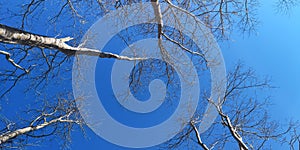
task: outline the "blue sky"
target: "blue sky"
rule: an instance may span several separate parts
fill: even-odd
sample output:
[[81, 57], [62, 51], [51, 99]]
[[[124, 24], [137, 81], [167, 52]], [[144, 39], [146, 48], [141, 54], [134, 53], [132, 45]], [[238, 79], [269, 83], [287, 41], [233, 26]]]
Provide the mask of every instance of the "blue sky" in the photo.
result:
[[[232, 33], [231, 40], [220, 44], [228, 69], [232, 67], [237, 61], [241, 60], [245, 65], [254, 69], [258, 75], [262, 77], [267, 76], [272, 78], [272, 85], [277, 87], [267, 92], [272, 96], [270, 100], [272, 104], [269, 108], [269, 112], [272, 118], [272, 119], [279, 120], [284, 124], [292, 118], [296, 120], [300, 120], [300, 87], [300, 52], [298, 47], [300, 46], [300, 20], [296, 17], [300, 15], [300, 9], [296, 7], [289, 15], [276, 13], [274, 2], [270, 1], [262, 1], [257, 13], [260, 21], [259, 25], [257, 27], [257, 31], [250, 36], [243, 36], [239, 33]], [[96, 136], [92, 136], [90, 140], [84, 140], [79, 143], [77, 142], [78, 138], [74, 138], [75, 141], [72, 143], [71, 147], [75, 149], [80, 149], [83, 145], [93, 149], [105, 146], [106, 148], [113, 149], [127, 149], [109, 143]]]
[[300, 11], [299, 7], [295, 7], [288, 15], [276, 13], [274, 2], [265, 0], [260, 3], [261, 6], [258, 10], [258, 15], [260, 22], [259, 26], [257, 28], [257, 34], [242, 38], [240, 34], [233, 34], [232, 41], [222, 45], [223, 54], [228, 67], [232, 63], [239, 59], [247, 65], [255, 70], [257, 74], [264, 76], [268, 76], [272, 78], [272, 85], [278, 87], [272, 90], [271, 95], [272, 96], [271, 101], [274, 105], [270, 107], [270, 114], [276, 119], [283, 120], [291, 118], [299, 120], [300, 118], [300, 48], [299, 50], [300, 42], [300, 18], [299, 20]]
[[[245, 36], [242, 38], [241, 34], [233, 32], [231, 40], [220, 44], [227, 67], [230, 68], [240, 59], [245, 65], [254, 69], [259, 76], [268, 76], [272, 78], [272, 85], [276, 86], [277, 88], [271, 90], [270, 93], [272, 97], [270, 101], [274, 104], [270, 108], [270, 114], [273, 118], [273, 119], [285, 121], [293, 118], [296, 120], [300, 120], [300, 56], [300, 37], [299, 39], [300, 33], [300, 9], [296, 7], [289, 15], [278, 14], [275, 9], [274, 2], [267, 0], [262, 0], [257, 12], [260, 23], [257, 28], [257, 33], [252, 35], [249, 37]], [[72, 135], [72, 142], [70, 146], [71, 149], [128, 149], [114, 145], [102, 139], [93, 133], [91, 130], [87, 129], [87, 139], [84, 138], [82, 134], [76, 131]], [[10, 101], [8, 105], [4, 105], [3, 111], [9, 109], [11, 114], [22, 108], [19, 101]], [[47, 149], [56, 149], [59, 147], [55, 142], [51, 141], [41, 147]], [[16, 89], [19, 93], [19, 98], [23, 97], [21, 94], [22, 86]], [[20, 107], [17, 108], [13, 107], [17, 102]], [[22, 105], [27, 103], [22, 101]], [[35, 148], [40, 150], [40, 146]], [[30, 147], [27, 149], [35, 149]]]

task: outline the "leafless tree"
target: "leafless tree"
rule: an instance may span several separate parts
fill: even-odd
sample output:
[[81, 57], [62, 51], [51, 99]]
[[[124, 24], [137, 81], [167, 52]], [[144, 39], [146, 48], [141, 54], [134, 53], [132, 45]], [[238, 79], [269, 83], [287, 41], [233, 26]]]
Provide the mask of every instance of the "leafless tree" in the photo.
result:
[[[1, 62], [5, 62], [10, 65], [0, 66], [0, 73], [1, 89], [0, 98], [5, 99], [9, 94], [13, 94], [15, 88], [22, 83], [28, 84], [27, 91], [39, 96], [44, 95], [53, 96], [58, 93], [48, 93], [43, 89], [51, 84], [61, 82], [50, 79], [57, 79], [70, 80], [71, 60], [76, 54], [130, 61], [146, 60], [148, 58], [125, 56], [110, 52], [104, 52], [97, 49], [82, 47], [80, 39], [83, 35], [83, 31], [93, 23], [94, 19], [120, 7], [143, 1], [122, 0], [112, 1], [88, 0], [84, 1], [76, 0], [57, 1], [31, 0], [27, 2], [17, 2], [12, 7], [0, 2], [2, 16], [0, 18], [6, 24], [0, 24], [0, 55], [3, 55]], [[197, 142], [192, 146], [198, 146], [204, 149], [222, 149], [234, 142], [241, 150], [252, 149], [262, 149], [268, 145], [269, 140], [277, 140], [287, 133], [291, 131], [292, 124], [286, 129], [280, 129], [279, 123], [270, 121], [267, 112], [267, 101], [258, 99], [257, 89], [270, 88], [268, 80], [259, 81], [252, 70], [242, 70], [241, 65], [237, 65], [229, 75], [225, 97], [221, 98], [221, 104], [216, 104], [203, 94], [202, 98], [207, 103], [213, 103], [218, 111], [218, 119], [207, 132], [200, 134], [197, 129], [197, 124], [201, 123], [201, 111], [195, 114], [194, 118], [191, 118], [189, 125], [173, 139], [167, 143], [167, 147], [174, 148], [183, 144], [188, 144], [190, 140]], [[164, 26], [164, 19], [160, 7], [160, 3], [164, 3], [173, 8], [177, 8], [200, 19], [220, 41], [229, 39], [232, 31], [238, 29], [243, 33], [250, 33], [254, 31], [258, 22], [255, 12], [259, 2], [255, 0], [211, 0], [207, 1], [195, 0], [172, 1], [168, 0], [161, 1], [151, 0], [157, 24], [153, 24], [141, 26], [138, 34], [155, 34], [159, 41], [167, 40], [177, 45], [184, 51], [188, 53], [198, 61], [197, 67], [198, 71], [207, 70], [206, 61], [201, 50], [194, 47], [192, 40], [184, 36], [182, 32]], [[63, 139], [69, 140], [69, 133], [74, 125], [84, 126], [84, 124], [75, 105], [76, 100], [63, 96], [44, 100], [44, 104], [37, 107], [27, 109], [28, 120], [17, 126], [18, 122], [9, 122], [5, 117], [2, 119], [3, 125], [0, 135], [0, 148], [17, 148], [26, 144], [28, 138], [40, 138], [59, 133]], [[138, 88], [141, 83], [140, 78], [144, 75], [152, 72], [145, 69], [146, 64], [141, 63], [133, 72], [130, 84]], [[164, 66], [164, 73], [168, 80], [168, 84], [172, 84], [174, 71], [171, 67], [166, 64], [162, 63], [157, 66]], [[120, 35], [125, 43], [131, 43], [132, 33], [128, 32]], [[295, 1], [280, 1], [281, 7], [289, 6], [295, 3]], [[291, 147], [298, 140], [298, 136], [294, 136], [291, 141]], [[55, 11], [50, 11], [51, 7], [56, 7]], [[295, 135], [298, 131], [294, 130]], [[54, 101], [49, 104], [48, 101]]]
[[298, 132], [298, 130], [299, 126], [295, 126], [292, 130], [291, 128], [290, 137], [288, 137], [282, 142], [284, 143], [288, 143], [288, 146], [289, 144], [291, 150], [299, 149], [300, 145], [299, 146], [300, 142], [300, 136]]
[[289, 14], [292, 10], [293, 8], [298, 6], [299, 5], [299, 1], [297, 0], [278, 0], [276, 4], [278, 6], [276, 6], [278, 13], [280, 13]]
[[[267, 147], [271, 147], [274, 142], [280, 143], [296, 124], [291, 122], [283, 129], [279, 122], [273, 121], [269, 117], [267, 109], [270, 103], [268, 101], [268, 97], [264, 98], [260, 96], [261, 90], [267, 90], [271, 87], [268, 79], [262, 80], [258, 79], [253, 70], [244, 68], [242, 64], [237, 64], [234, 71], [228, 74], [228, 81], [226, 93], [221, 105], [215, 104], [219, 114], [219, 118], [208, 131], [202, 134], [198, 133], [197, 124], [201, 124], [201, 114], [196, 114], [192, 120], [191, 118], [190, 126], [186, 128], [183, 132], [169, 142], [167, 147], [175, 148], [187, 143], [186, 140], [189, 140], [198, 143], [198, 145], [204, 149], [226, 149], [228, 145], [235, 143], [241, 150], [250, 149], [263, 149]], [[206, 96], [207, 101], [211, 102]], [[253, 94], [248, 95], [249, 93]]]
[[[60, 138], [65, 141], [62, 146], [67, 146], [69, 141], [71, 140], [70, 134], [72, 130], [74, 125], [78, 125], [82, 129], [84, 123], [80, 116], [74, 100], [66, 99], [58, 97], [51, 101], [55, 101], [51, 102], [48, 100], [44, 100], [42, 104], [34, 107], [29, 107], [24, 113], [29, 118], [23, 118], [18, 122], [14, 122], [2, 115], [1, 121], [4, 125], [1, 130], [0, 137], [0, 148], [3, 149], [9, 148], [14, 149], [18, 149], [23, 148], [28, 145], [39, 145], [45, 138], [50, 136]], [[28, 140], [28, 138], [39, 139], [41, 140], [34, 141]]]

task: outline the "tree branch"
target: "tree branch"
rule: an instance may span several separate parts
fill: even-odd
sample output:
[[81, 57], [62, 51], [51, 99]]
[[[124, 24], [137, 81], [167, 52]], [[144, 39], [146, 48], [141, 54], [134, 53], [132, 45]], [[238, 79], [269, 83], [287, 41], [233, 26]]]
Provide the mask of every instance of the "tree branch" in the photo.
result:
[[223, 121], [224, 121], [224, 125], [227, 126], [230, 131], [230, 132], [234, 139], [238, 142], [240, 149], [241, 150], [247, 150], [249, 149], [245, 143], [243, 142], [242, 138], [239, 133], [238, 133], [236, 129], [232, 124], [230, 119], [228, 115], [225, 115], [222, 111], [220, 106], [217, 106], [218, 112], [220, 116], [221, 116]]
[[18, 68], [26, 72], [27, 73], [29, 73], [29, 70], [27, 70], [18, 64], [11, 58], [11, 54], [5, 51], [0, 50], [0, 54], [2, 54], [6, 56], [7, 61], [8, 61], [14, 66], [17, 68]]
[[207, 145], [203, 143], [201, 139], [200, 135], [197, 128], [194, 123], [194, 121], [191, 121], [190, 124], [192, 126], [197, 138], [198, 143], [203, 149], [208, 150], [210, 149], [206, 146]]
[[[66, 114], [51, 120], [52, 121], [46, 121], [45, 117], [44, 120], [44, 122], [34, 126], [31, 123], [30, 126], [18, 129], [14, 131], [8, 132], [1, 135], [0, 136], [0, 145], [5, 143], [12, 139], [13, 139], [21, 135], [24, 135], [31, 132], [36, 131], [51, 125], [57, 123], [75, 123], [80, 124], [80, 122], [75, 120], [69, 119], [70, 115], [75, 111], [71, 111]], [[42, 117], [40, 116], [33, 121], [39, 120]]]
[[163, 24], [162, 14], [161, 11], [160, 4], [158, 0], [151, 0], [152, 4], [151, 2], [154, 12], [156, 21], [158, 24], [158, 39], [161, 39]]
[[73, 39], [69, 37], [61, 38], [53, 38], [35, 34], [31, 33], [21, 30], [4, 25], [0, 24], [0, 42], [14, 44], [19, 44], [38, 47], [42, 48], [55, 49], [56, 49], [60, 51], [69, 56], [76, 55], [74, 54], [82, 55], [97, 56], [101, 58], [113, 58], [121, 60], [127, 60], [131, 61], [136, 60], [144, 60], [147, 58], [132, 57], [122, 56], [117, 54], [106, 52], [102, 52], [96, 49], [85, 48], [79, 47], [73, 47], [65, 43], [71, 40]]

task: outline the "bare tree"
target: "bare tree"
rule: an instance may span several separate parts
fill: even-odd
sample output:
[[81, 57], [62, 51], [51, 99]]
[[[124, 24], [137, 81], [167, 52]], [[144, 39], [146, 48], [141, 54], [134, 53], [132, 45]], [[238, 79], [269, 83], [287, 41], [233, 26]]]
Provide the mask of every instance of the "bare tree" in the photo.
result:
[[[296, 124], [291, 122], [284, 130], [279, 122], [273, 121], [269, 117], [267, 109], [269, 104], [268, 97], [262, 97], [257, 93], [263, 92], [260, 90], [271, 90], [268, 88], [272, 88], [268, 79], [260, 80], [251, 69], [245, 69], [242, 64], [239, 63], [228, 76], [228, 80], [226, 93], [221, 105], [212, 101], [207, 97], [203, 97], [209, 102], [213, 103], [217, 109], [219, 114], [219, 118], [208, 131], [202, 134], [198, 132], [197, 125], [201, 123], [201, 114], [196, 114], [194, 118], [192, 118], [189, 126], [182, 133], [177, 135], [177, 137], [168, 142], [168, 147], [173, 148], [186, 144], [187, 139], [194, 142], [204, 149], [226, 149], [229, 144], [236, 143], [240, 150], [251, 149], [263, 149], [270, 146], [275, 142], [280, 143]], [[249, 93], [253, 94], [248, 95]]]
[[276, 4], [277, 10], [279, 13], [289, 14], [292, 10], [293, 8], [298, 6], [299, 5], [299, 1], [297, 0], [278, 0]]
[[[27, 3], [25, 2], [16, 3], [16, 11], [10, 6], [2, 4], [0, 12], [4, 15], [0, 19], [7, 23], [0, 24], [0, 55], [3, 55], [1, 62], [7, 62], [11, 67], [1, 66], [0, 70], [1, 92], [0, 98], [4, 100], [7, 95], [12, 94], [18, 85], [30, 82], [26, 90], [39, 96], [44, 95], [53, 96], [58, 93], [47, 93], [44, 88], [58, 82], [50, 79], [62, 78], [66, 81], [70, 81], [71, 60], [74, 59], [75, 54], [94, 56], [101, 58], [109, 58], [127, 61], [143, 61], [133, 70], [130, 84], [138, 92], [141, 85], [146, 84], [140, 79], [158, 68], [163, 71], [162, 76], [166, 76], [168, 85], [177, 84], [174, 80], [174, 69], [163, 61], [155, 65], [142, 62], [148, 58], [124, 56], [114, 53], [83, 47], [84, 44], [79, 42], [86, 28], [90, 26], [96, 16], [101, 16], [115, 9], [141, 1], [124, 0], [110, 1], [90, 1], [70, 0], [53, 2], [41, 0], [32, 0]], [[237, 65], [229, 75], [225, 96], [217, 104], [210, 100], [208, 95], [202, 96], [206, 103], [213, 103], [218, 111], [218, 119], [208, 131], [202, 134], [198, 133], [197, 126], [201, 121], [201, 110], [197, 111], [194, 117], [190, 119], [189, 125], [173, 139], [166, 143], [168, 148], [174, 148], [183, 144], [188, 144], [190, 140], [197, 142], [191, 146], [198, 146], [204, 149], [223, 149], [234, 142], [241, 150], [254, 149], [262, 149], [268, 145], [269, 140], [277, 140], [290, 131], [292, 124], [286, 129], [280, 129], [279, 123], [271, 121], [267, 113], [267, 101], [258, 99], [257, 94], [258, 89], [271, 87], [268, 80], [258, 80], [252, 70], [242, 70], [242, 65]], [[138, 34], [154, 36], [158, 39], [163, 58], [167, 59], [168, 55], [164, 51], [162, 40], [167, 40], [179, 46], [181, 50], [188, 53], [197, 62], [196, 66], [198, 71], [207, 70], [207, 62], [202, 51], [194, 45], [193, 40], [185, 36], [182, 32], [164, 25], [164, 17], [160, 7], [160, 3], [165, 3], [171, 8], [179, 9], [201, 20], [210, 31], [220, 40], [230, 39], [230, 33], [237, 28], [243, 33], [250, 33], [254, 31], [258, 22], [255, 13], [258, 2], [254, 0], [212, 0], [208, 1], [196, 0], [173, 1], [167, 0], [163, 1], [151, 0], [155, 16], [156, 24], [142, 25], [138, 27]], [[3, 125], [0, 135], [0, 148], [17, 148], [26, 144], [28, 138], [40, 138], [61, 133], [63, 139], [69, 142], [69, 134], [73, 125], [85, 126], [75, 104], [76, 100], [63, 96], [58, 98], [46, 99], [44, 104], [37, 107], [28, 109], [28, 120], [17, 126], [18, 122], [8, 122], [3, 119]], [[126, 44], [134, 43], [134, 32], [125, 31], [119, 35]], [[280, 4], [292, 5], [296, 1], [280, 1]], [[294, 136], [291, 141], [291, 146], [293, 146], [299, 136]], [[16, 20], [16, 24], [10, 26], [12, 17]], [[59, 8], [54, 11], [48, 11], [52, 7]], [[152, 70], [147, 70], [147, 66], [153, 66]], [[49, 105], [48, 101], [55, 101]], [[51, 35], [46, 34], [48, 29]]]
[[290, 137], [286, 137], [288, 138], [284, 140], [283, 143], [288, 143], [288, 144], [292, 150], [299, 149], [300, 147], [300, 136], [298, 132], [298, 130], [299, 126], [295, 126], [292, 130], [291, 128]]
[[[46, 100], [44, 100], [43, 104], [35, 108], [35, 107], [30, 108], [24, 113], [30, 117], [24, 119], [19, 122], [14, 122], [10, 121], [6, 118], [2, 118], [2, 120], [5, 124], [1, 130], [0, 137], [0, 148], [8, 148], [17, 149], [22, 148], [27, 145], [36, 145], [40, 142], [47, 137], [52, 136], [63, 139], [66, 146], [71, 139], [70, 134], [72, 130], [74, 125], [80, 125], [77, 127], [83, 127], [84, 123], [80, 116], [74, 100], [71, 100], [62, 98], [58, 98], [53, 102], [49, 102]], [[29, 142], [27, 139], [30, 138], [37, 138], [41, 140], [33, 142]]]

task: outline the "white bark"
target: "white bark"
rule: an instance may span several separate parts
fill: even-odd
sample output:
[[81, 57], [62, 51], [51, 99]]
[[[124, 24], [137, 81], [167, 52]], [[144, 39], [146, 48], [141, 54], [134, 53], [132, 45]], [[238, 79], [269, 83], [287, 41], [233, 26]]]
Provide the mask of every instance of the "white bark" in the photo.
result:
[[67, 118], [74, 112], [72, 111], [68, 113], [67, 114], [51, 120], [52, 121], [46, 121], [46, 120], [42, 123], [35, 126], [30, 125], [30, 126], [18, 129], [17, 130], [8, 132], [1, 135], [0, 136], [0, 145], [5, 143], [12, 139], [13, 139], [21, 135], [25, 135], [24, 134], [39, 130], [46, 127], [56, 123], [75, 123], [80, 124], [80, 122], [75, 120], [71, 120]]
[[63, 38], [54, 38], [35, 34], [31, 33], [21, 30], [4, 25], [0, 24], [0, 42], [14, 44], [18, 44], [31, 46], [43, 48], [54, 49], [58, 50], [66, 54], [67, 55], [76, 55], [74, 54], [84, 55], [97, 56], [101, 58], [113, 58], [123, 60], [130, 60], [128, 61], [137, 60], [144, 60], [147, 58], [136, 58], [124, 56], [120, 56], [120, 55], [107, 52], [103, 52], [96, 49], [85, 48], [79, 47], [74, 47], [67, 44], [65, 43], [71, 40], [73, 39], [69, 37]]
[[245, 143], [244, 142], [242, 138], [238, 132], [232, 124], [230, 119], [229, 116], [225, 115], [221, 110], [222, 109], [218, 108], [218, 111], [220, 115], [225, 122], [225, 124], [228, 128], [229, 129], [231, 134], [236, 141], [238, 142], [240, 150], [247, 150], [249, 149]]
[[190, 123], [196, 135], [198, 143], [204, 150], [210, 150], [207, 146], [207, 145], [203, 143], [199, 132], [193, 121], [190, 122]]

